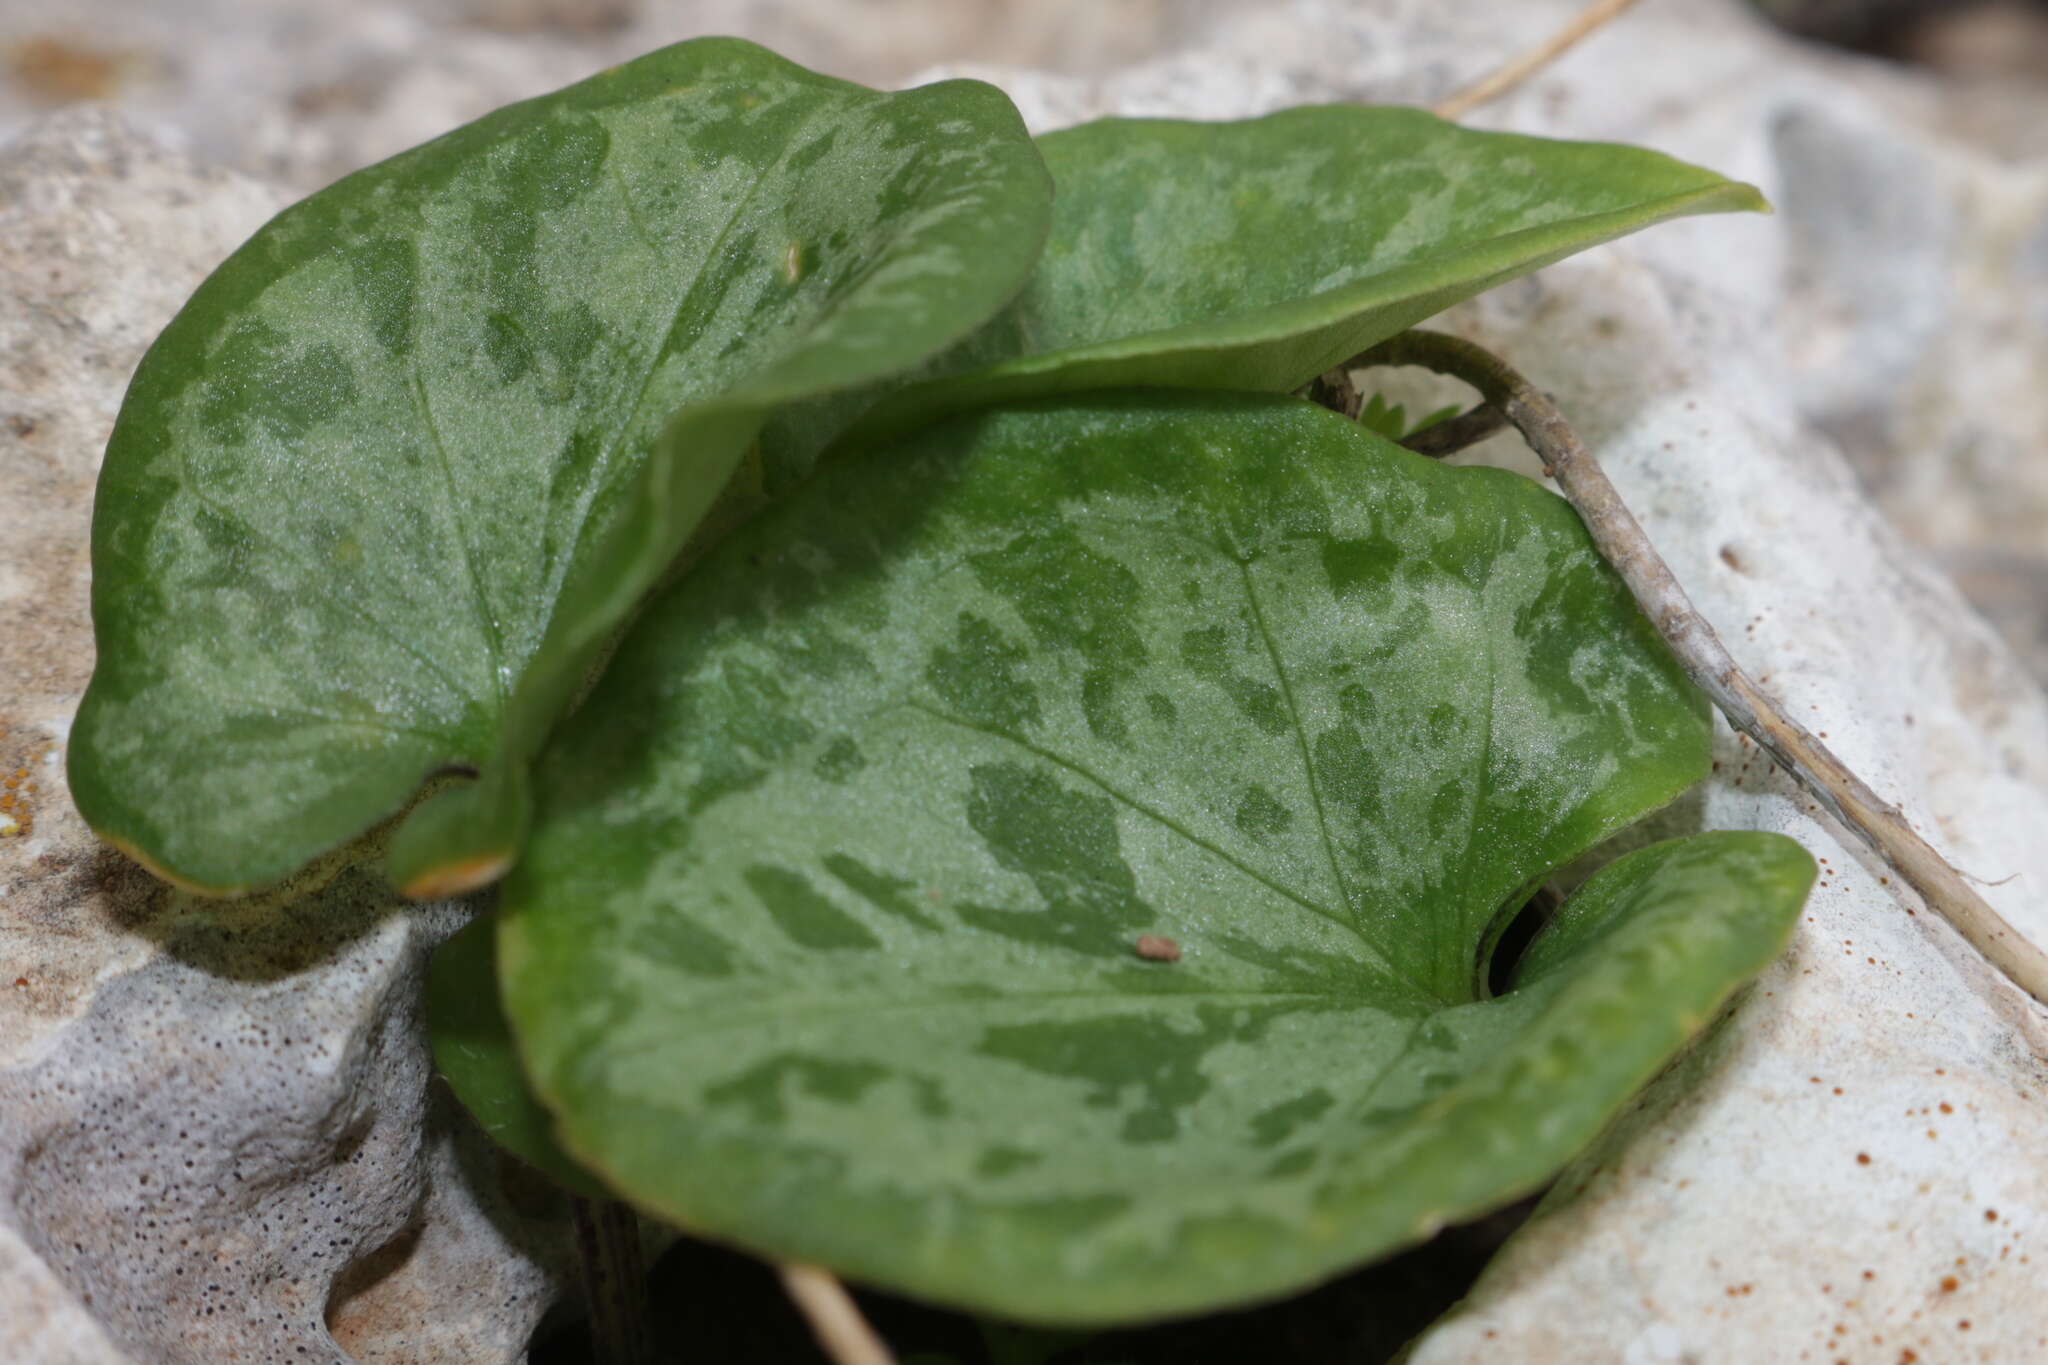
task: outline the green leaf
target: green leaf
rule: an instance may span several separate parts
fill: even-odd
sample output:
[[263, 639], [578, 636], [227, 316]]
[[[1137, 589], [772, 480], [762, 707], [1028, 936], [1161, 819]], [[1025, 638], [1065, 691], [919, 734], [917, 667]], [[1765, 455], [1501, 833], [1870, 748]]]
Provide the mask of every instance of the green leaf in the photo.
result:
[[[850, 440], [881, 441], [939, 415], [1025, 398], [1136, 385], [1284, 392], [1459, 301], [1595, 245], [1677, 216], [1768, 208], [1757, 189], [1642, 148], [1470, 130], [1407, 107], [1301, 107], [1238, 123], [1105, 119], [1038, 140], [1057, 187], [1052, 234], [1030, 283], [1012, 306], [941, 363], [949, 377], [908, 389], [863, 418]], [[802, 408], [779, 425], [802, 427]]]
[[274, 219], [202, 286], [142, 362], [111, 440], [95, 506], [93, 569], [98, 667], [73, 731], [72, 791], [91, 825], [173, 879], [217, 892], [274, 881], [402, 808], [426, 774], [454, 767], [488, 775], [427, 803], [397, 838], [393, 862], [413, 890], [447, 892], [486, 878], [516, 843], [526, 808], [524, 767], [624, 621], [722, 491], [773, 404], [872, 382], [957, 341], [1013, 295], [1037, 254], [1049, 214], [1049, 182], [1012, 106], [991, 86], [959, 81], [888, 95], [812, 74], [746, 42], [710, 38], [668, 48], [547, 97], [510, 107], [320, 192]]
[[495, 919], [486, 913], [438, 947], [431, 960], [427, 994], [428, 1024], [436, 1066], [481, 1128], [499, 1144], [570, 1191], [588, 1198], [610, 1198], [608, 1190], [559, 1148], [552, 1135], [552, 1119], [528, 1089], [500, 1003], [495, 960]]
[[[1116, 1322], [1283, 1294], [1533, 1188], [1565, 1162], [1783, 940], [1811, 870], [1797, 845], [1765, 835], [1711, 836], [1650, 851], [1603, 873], [1534, 955], [1527, 987], [1483, 1000], [1492, 943], [1539, 878], [1703, 775], [1709, 756], [1705, 710], [1565, 503], [1517, 475], [1431, 464], [1296, 398], [1153, 393], [981, 414], [867, 459], [837, 461], [656, 601], [544, 761], [534, 842], [504, 887], [499, 955], [508, 1016], [563, 1145], [626, 1199], [687, 1227], [922, 1296], [1044, 1323]], [[1144, 960], [1145, 935], [1177, 943], [1179, 961]]]

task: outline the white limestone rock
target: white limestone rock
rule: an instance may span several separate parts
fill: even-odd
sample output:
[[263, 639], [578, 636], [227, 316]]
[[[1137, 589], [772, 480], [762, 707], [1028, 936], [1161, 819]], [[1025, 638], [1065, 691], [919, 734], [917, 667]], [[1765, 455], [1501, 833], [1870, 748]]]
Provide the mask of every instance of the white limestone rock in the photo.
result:
[[[868, 84], [891, 88], [928, 63], [981, 55], [1062, 70], [1106, 70], [1162, 49], [1231, 3], [1226, 0], [887, 0], [824, 6], [812, 0], [353, 0], [345, 5], [306, 0], [82, 0], [67, 13], [28, 3], [0, 6], [0, 54], [21, 70], [0, 82], [0, 140], [12, 135], [66, 95], [116, 100], [138, 126], [179, 151], [306, 191], [516, 100], [542, 94], [663, 45], [705, 34], [750, 38], [803, 65]], [[27, 75], [39, 62], [55, 69], [40, 82]]]

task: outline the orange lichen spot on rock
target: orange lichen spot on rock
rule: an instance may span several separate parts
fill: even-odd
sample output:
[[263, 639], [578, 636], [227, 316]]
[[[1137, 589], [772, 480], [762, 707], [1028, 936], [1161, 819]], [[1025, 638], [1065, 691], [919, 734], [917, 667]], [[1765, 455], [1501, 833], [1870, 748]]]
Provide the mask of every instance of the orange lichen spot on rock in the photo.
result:
[[120, 56], [54, 36], [37, 36], [13, 44], [7, 53], [6, 67], [24, 91], [32, 98], [46, 105], [105, 98], [113, 94], [128, 62]]
[[1138, 956], [1144, 960], [1169, 963], [1180, 961], [1183, 952], [1177, 942], [1170, 938], [1147, 934], [1136, 939], [1135, 950]]

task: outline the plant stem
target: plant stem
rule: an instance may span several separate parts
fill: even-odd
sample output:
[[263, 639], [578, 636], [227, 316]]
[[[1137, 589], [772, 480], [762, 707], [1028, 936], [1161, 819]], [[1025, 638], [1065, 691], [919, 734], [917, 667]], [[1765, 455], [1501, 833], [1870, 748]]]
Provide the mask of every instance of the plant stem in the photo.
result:
[[1363, 396], [1345, 367], [1340, 366], [1322, 374], [1298, 391], [1304, 398], [1354, 421], [1358, 420], [1363, 410], [1364, 402]]
[[842, 1283], [824, 1268], [800, 1263], [783, 1263], [778, 1268], [787, 1293], [809, 1322], [825, 1354], [837, 1365], [894, 1365], [894, 1355], [871, 1327]]
[[1492, 403], [1484, 403], [1464, 413], [1409, 435], [1398, 443], [1407, 449], [1430, 458], [1444, 458], [1490, 437], [1508, 426], [1506, 417]]
[[1738, 667], [1712, 628], [1692, 604], [1600, 467], [1546, 396], [1496, 356], [1471, 342], [1441, 333], [1413, 329], [1355, 358], [1353, 365], [1416, 365], [1460, 379], [1474, 387], [1517, 428], [1580, 515], [1602, 555], [1616, 569], [1685, 669], [1735, 727], [1765, 750], [1842, 823], [1853, 830], [1996, 969], [2036, 1000], [2048, 1004], [2048, 955], [2018, 932], [1971, 888], [1961, 874], [1911, 828], [1899, 810], [1882, 799]]
[[652, 1365], [653, 1353], [646, 1298], [645, 1275], [637, 1214], [622, 1202], [571, 1196], [578, 1273], [589, 1314], [594, 1358], [599, 1365]]
[[1594, 0], [1561, 30], [1542, 43], [1436, 105], [1433, 112], [1443, 119], [1454, 120], [1507, 92], [1553, 61], [1601, 26], [1631, 6], [1636, 0]]

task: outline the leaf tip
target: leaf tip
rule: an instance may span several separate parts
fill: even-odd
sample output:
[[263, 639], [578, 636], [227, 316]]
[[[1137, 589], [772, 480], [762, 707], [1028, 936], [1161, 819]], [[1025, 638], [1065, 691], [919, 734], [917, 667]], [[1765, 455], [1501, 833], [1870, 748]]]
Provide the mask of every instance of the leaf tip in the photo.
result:
[[401, 883], [399, 889], [403, 895], [412, 900], [435, 900], [463, 896], [496, 882], [509, 870], [514, 856], [513, 850], [496, 850], [462, 858], [423, 869]]
[[386, 861], [387, 875], [403, 896], [415, 900], [440, 899], [466, 895], [503, 878], [519, 855], [531, 815], [531, 800], [524, 770], [510, 761], [475, 782], [441, 791], [416, 806], [406, 817], [391, 841]]

